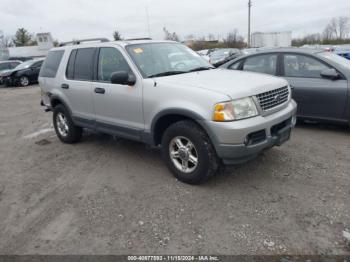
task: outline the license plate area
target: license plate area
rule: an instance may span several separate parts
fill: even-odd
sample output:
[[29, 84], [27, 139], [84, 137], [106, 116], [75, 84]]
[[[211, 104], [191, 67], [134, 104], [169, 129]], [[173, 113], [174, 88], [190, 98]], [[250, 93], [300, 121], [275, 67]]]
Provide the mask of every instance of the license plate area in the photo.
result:
[[279, 131], [277, 135], [277, 145], [279, 146], [281, 145], [290, 139], [291, 133], [291, 128], [286, 128], [284, 129]]

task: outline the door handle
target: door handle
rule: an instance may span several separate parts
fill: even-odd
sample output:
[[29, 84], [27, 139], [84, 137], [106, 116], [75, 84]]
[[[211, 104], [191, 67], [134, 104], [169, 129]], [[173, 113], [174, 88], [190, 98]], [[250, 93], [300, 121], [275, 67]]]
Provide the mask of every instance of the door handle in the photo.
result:
[[95, 93], [100, 94], [105, 94], [105, 89], [103, 88], [95, 88], [94, 92], [95, 90]]
[[62, 84], [61, 87], [63, 89], [69, 89], [69, 85], [67, 84]]

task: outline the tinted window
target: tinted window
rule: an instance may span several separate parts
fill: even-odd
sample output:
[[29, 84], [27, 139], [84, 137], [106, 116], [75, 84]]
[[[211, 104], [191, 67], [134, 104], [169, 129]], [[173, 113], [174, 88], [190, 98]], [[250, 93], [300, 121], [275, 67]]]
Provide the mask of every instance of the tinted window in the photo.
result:
[[245, 71], [249, 71], [274, 75], [276, 74], [277, 58], [278, 54], [269, 54], [265, 55], [260, 55], [247, 58], [245, 62], [244, 63], [243, 70]]
[[9, 69], [11, 68], [9, 63], [0, 63], [0, 70], [4, 70]]
[[74, 77], [74, 69], [75, 59], [77, 51], [76, 49], [71, 52], [67, 67], [66, 71], [66, 75], [67, 79], [73, 79]]
[[228, 69], [237, 70], [238, 70], [239, 67], [241, 63], [241, 61], [237, 61], [239, 62], [236, 62], [232, 64], [228, 67]]
[[61, 50], [59, 51], [51, 51], [46, 58], [41, 71], [40, 72], [40, 76], [43, 77], [55, 78], [59, 66], [64, 52], [65, 51]]
[[16, 67], [21, 63], [17, 62], [11, 62], [11, 69], [15, 68]]
[[81, 49], [78, 49], [77, 52], [75, 61], [74, 72], [74, 79], [77, 80], [92, 80], [93, 70], [93, 60], [95, 49], [93, 48], [85, 48]]
[[111, 77], [112, 73], [119, 71], [125, 71], [129, 73], [131, 72], [131, 71], [127, 62], [124, 58], [120, 51], [114, 48], [101, 48], [100, 50], [98, 66], [98, 79], [99, 81], [103, 81], [110, 82]]
[[303, 55], [291, 54], [286, 54], [284, 57], [284, 68], [285, 76], [292, 77], [298, 77], [317, 78], [321, 78], [321, 72], [324, 70], [329, 68], [328, 66], [314, 58], [307, 56]]
[[35, 68], [36, 67], [41, 67], [43, 63], [43, 61], [40, 61], [35, 63], [31, 66]]

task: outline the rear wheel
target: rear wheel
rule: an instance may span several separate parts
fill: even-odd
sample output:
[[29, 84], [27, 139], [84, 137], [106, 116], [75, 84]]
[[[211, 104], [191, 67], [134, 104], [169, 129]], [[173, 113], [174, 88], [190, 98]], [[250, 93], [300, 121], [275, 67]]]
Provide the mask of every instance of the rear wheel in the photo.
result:
[[163, 156], [168, 167], [175, 177], [183, 182], [195, 185], [195, 184], [199, 184], [205, 181], [216, 173], [219, 167], [219, 160], [209, 138], [202, 128], [192, 121], [186, 121], [188, 120], [175, 123], [168, 128], [165, 132], [162, 139], [162, 148]]
[[22, 76], [21, 78], [20, 76], [19, 83], [22, 87], [25, 87], [29, 85], [30, 83], [29, 78], [26, 76]]
[[61, 104], [59, 104], [54, 108], [53, 113], [53, 122], [56, 133], [59, 139], [64, 143], [74, 143], [79, 142], [82, 136], [82, 128], [75, 125], [74, 124], [70, 115], [67, 109]]

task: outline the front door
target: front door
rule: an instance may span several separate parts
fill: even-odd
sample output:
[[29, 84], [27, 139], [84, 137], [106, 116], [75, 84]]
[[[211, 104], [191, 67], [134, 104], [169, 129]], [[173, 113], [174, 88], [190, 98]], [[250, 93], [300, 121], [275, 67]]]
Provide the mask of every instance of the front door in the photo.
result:
[[284, 75], [293, 89], [293, 97], [298, 104], [298, 116], [304, 117], [324, 119], [341, 119], [344, 112], [347, 98], [347, 80], [343, 79], [336, 80], [326, 79], [321, 76], [322, 71], [331, 67], [315, 58], [307, 55], [289, 53], [291, 54], [284, 54]]
[[[115, 47], [103, 47], [99, 49], [99, 53], [97, 61], [97, 68], [96, 81], [93, 86], [94, 92], [94, 103], [96, 118], [96, 122], [97, 128], [101, 131], [109, 133], [118, 134], [125, 137], [138, 140], [141, 132], [144, 128], [144, 124], [142, 106], [142, 83], [140, 78], [135, 74], [133, 72], [122, 52], [122, 51]], [[136, 84], [132, 86], [116, 84], [111, 84], [111, 75], [119, 71], [125, 71], [137, 78]]]

